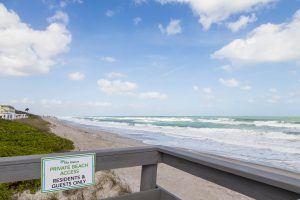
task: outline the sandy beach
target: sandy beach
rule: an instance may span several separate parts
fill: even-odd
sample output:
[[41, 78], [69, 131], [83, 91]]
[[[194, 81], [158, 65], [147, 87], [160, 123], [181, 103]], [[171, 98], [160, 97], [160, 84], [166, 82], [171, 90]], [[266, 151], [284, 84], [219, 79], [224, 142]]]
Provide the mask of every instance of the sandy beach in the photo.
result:
[[[160, 163], [158, 169], [158, 177], [157, 184], [181, 198], [188, 200], [226, 200], [251, 199], [247, 197], [202, 179]], [[118, 148], [122, 147], [145, 146], [146, 144], [136, 140], [128, 139], [112, 133], [95, 130], [91, 127], [84, 127], [59, 120], [55, 118], [43, 118], [47, 121], [51, 123], [51, 131], [55, 134], [73, 141], [76, 149], [80, 151], [87, 150], [94, 150], [104, 148]], [[141, 167], [132, 167], [130, 168], [123, 168], [114, 170], [119, 177], [131, 187], [132, 191], [139, 191], [139, 187]]]

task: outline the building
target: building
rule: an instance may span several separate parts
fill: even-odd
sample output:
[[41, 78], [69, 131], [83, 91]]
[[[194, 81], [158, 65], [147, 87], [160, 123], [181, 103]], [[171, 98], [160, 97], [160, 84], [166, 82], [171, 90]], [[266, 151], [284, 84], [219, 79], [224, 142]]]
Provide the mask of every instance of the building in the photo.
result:
[[15, 108], [9, 105], [0, 105], [0, 119], [11, 120], [27, 118], [29, 117], [25, 114], [16, 114], [16, 112]]
[[0, 113], [0, 119], [11, 120], [15, 120], [16, 118], [16, 114], [15, 113], [3, 112], [4, 113]]
[[15, 113], [15, 108], [9, 105], [0, 105], [0, 114], [3, 113]]
[[28, 118], [27, 114], [16, 114], [15, 117], [15, 119], [21, 119]]

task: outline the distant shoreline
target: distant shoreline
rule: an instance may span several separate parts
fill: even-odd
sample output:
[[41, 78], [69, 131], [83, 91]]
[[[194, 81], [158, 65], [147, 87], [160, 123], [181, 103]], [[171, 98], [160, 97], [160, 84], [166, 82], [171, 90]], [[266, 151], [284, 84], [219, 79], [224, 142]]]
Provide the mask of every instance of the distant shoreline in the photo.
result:
[[[68, 138], [74, 142], [75, 149], [81, 150], [92, 150], [102, 148], [130, 147], [133, 146], [142, 146], [147, 145], [140, 141], [120, 136], [120, 135], [113, 133], [107, 131], [99, 130], [90, 126], [86, 126], [72, 122], [67, 121], [52, 117], [43, 117], [44, 120], [49, 122], [51, 131], [57, 135]], [[72, 130], [72, 133], [67, 132]], [[88, 142], [88, 146], [85, 144]]]
[[[250, 198], [225, 188], [185, 173], [163, 164], [159, 164], [158, 173], [158, 184], [183, 199], [196, 200], [216, 200], [222, 198], [222, 200], [245, 200]], [[43, 119], [49, 122], [51, 130], [56, 135], [72, 140], [76, 150], [94, 150], [106, 148], [115, 148], [139, 146], [145, 146], [146, 144], [136, 140], [123, 137], [119, 135], [105, 131], [100, 131], [89, 127], [85, 127], [55, 118], [49, 117], [44, 117]], [[119, 177], [130, 186], [133, 191], [139, 191], [140, 172], [141, 174], [141, 167], [133, 167], [129, 168], [118, 169], [114, 170]]]

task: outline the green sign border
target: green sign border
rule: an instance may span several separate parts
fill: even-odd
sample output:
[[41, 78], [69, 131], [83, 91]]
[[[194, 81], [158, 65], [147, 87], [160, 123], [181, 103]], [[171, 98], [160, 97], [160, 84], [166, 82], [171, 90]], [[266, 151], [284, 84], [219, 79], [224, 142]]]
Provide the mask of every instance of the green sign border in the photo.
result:
[[[88, 153], [86, 154], [78, 154], [62, 156], [47, 157], [41, 158], [41, 192], [44, 193], [48, 193], [62, 191], [81, 188], [88, 186], [95, 185], [95, 164], [96, 154], [94, 153]], [[85, 156], [92, 156], [92, 176], [93, 182], [88, 184], [82, 184], [74, 186], [69, 187], [65, 187], [58, 189], [49, 190], [45, 190], [45, 161], [52, 160], [60, 160], [68, 158], [77, 157], [83, 157]]]

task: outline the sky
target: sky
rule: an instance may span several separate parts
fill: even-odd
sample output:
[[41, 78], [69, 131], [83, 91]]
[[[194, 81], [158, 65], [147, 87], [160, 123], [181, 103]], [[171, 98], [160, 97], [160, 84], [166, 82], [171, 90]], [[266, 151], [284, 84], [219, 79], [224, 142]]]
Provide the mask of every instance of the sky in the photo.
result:
[[28, 107], [32, 113], [44, 115], [69, 116], [128, 116], [167, 116], [171, 115], [186, 116], [226, 115], [245, 116], [300, 116], [300, 0], [294, 0], [154, 0], [81, 0], [0, 0], [0, 104], [11, 104], [21, 111]]

